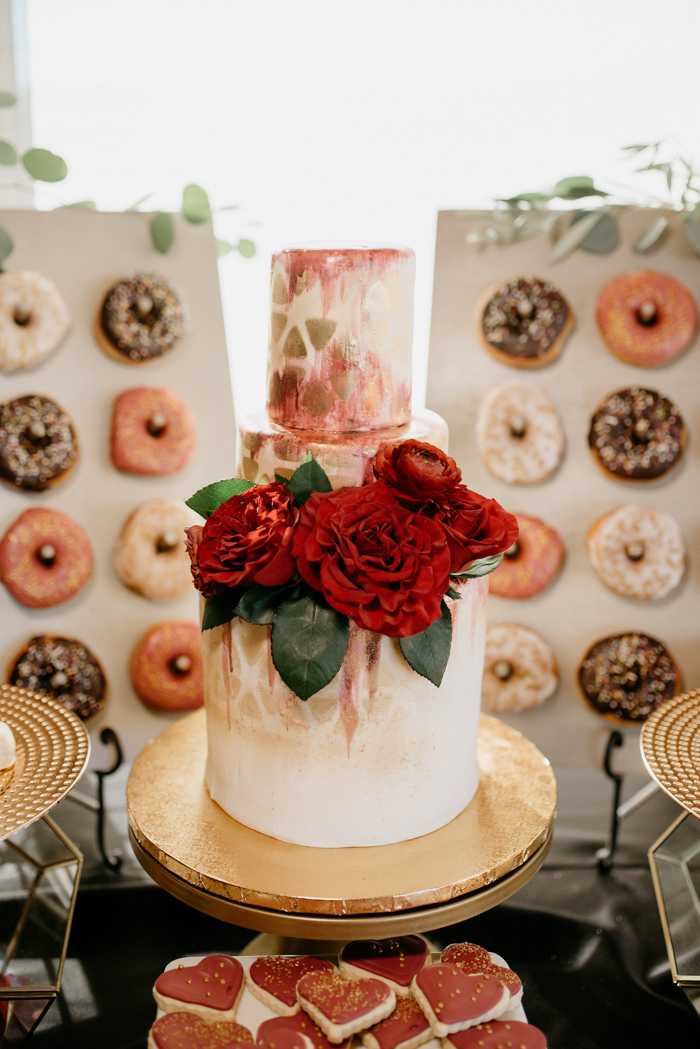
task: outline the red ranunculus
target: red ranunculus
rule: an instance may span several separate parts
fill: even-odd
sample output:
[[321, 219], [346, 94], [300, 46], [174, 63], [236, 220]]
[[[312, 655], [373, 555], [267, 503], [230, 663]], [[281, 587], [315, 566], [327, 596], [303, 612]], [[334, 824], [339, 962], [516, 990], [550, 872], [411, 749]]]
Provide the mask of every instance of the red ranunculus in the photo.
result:
[[293, 541], [293, 551], [300, 574], [311, 586], [321, 591], [329, 605], [366, 629], [395, 637], [406, 637], [421, 632], [439, 618], [441, 602], [449, 582], [450, 556], [442, 527], [425, 516], [413, 513], [400, 505], [385, 484], [380, 481], [365, 486], [339, 489], [331, 493], [313, 493], [303, 508]]
[[422, 512], [428, 515], [443, 528], [450, 551], [452, 573], [461, 572], [471, 561], [492, 556], [507, 550], [517, 539], [519, 529], [515, 516], [504, 510], [496, 500], [487, 498], [469, 490], [466, 486], [459, 485], [450, 491], [449, 499], [437, 506], [426, 506]]
[[221, 504], [205, 522], [200, 538], [189, 536], [188, 550], [195, 552], [197, 567], [192, 569], [195, 585], [206, 597], [240, 585], [278, 586], [289, 581], [296, 571], [291, 549], [293, 531], [299, 517], [299, 511], [294, 507], [292, 494], [286, 486], [277, 482], [253, 487]]
[[205, 585], [200, 575], [198, 550], [203, 530], [201, 526], [195, 525], [185, 529], [185, 540], [187, 552], [190, 558], [191, 573], [195, 587], [202, 593], [205, 598], [210, 598], [221, 592], [222, 588], [216, 584]]
[[379, 449], [375, 462], [375, 472], [392, 490], [397, 499], [404, 505], [416, 510], [430, 500], [442, 502], [449, 500], [451, 491], [461, 480], [461, 473], [454, 460], [433, 445], [413, 440], [409, 440], [396, 445], [386, 444]]

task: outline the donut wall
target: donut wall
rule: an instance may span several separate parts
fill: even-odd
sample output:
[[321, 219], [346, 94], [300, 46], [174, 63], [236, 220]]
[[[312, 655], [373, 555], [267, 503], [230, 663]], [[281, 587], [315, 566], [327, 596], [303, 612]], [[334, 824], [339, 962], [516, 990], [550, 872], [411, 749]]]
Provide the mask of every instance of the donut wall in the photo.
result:
[[[579, 249], [559, 264], [549, 263], [553, 242], [548, 235], [480, 251], [465, 243], [466, 234], [489, 221], [485, 212], [440, 212], [438, 221], [427, 405], [448, 420], [451, 454], [462, 468], [464, 484], [496, 499], [510, 511], [543, 521], [548, 530], [526, 521], [521, 526], [524, 545], [541, 545], [539, 564], [550, 561], [551, 581], [539, 593], [528, 597], [498, 596], [499, 569], [490, 577], [489, 624], [514, 623], [537, 631], [552, 647], [559, 671], [559, 684], [552, 697], [521, 712], [497, 714], [536, 743], [555, 765], [600, 768], [611, 729], [623, 730], [624, 745], [615, 755], [615, 766], [623, 771], [643, 772], [638, 742], [639, 725], [602, 706], [604, 717], [584, 699], [579, 686], [579, 666], [594, 643], [617, 634], [643, 634], [668, 646], [654, 687], [673, 689], [674, 660], [682, 676], [674, 691], [700, 683], [700, 334], [673, 359], [652, 368], [621, 360], [604, 343], [595, 315], [602, 287], [629, 271], [655, 270], [679, 280], [692, 297], [673, 305], [674, 317], [692, 327], [695, 306], [700, 307], [700, 263], [677, 219], [658, 248], [644, 255], [634, 253], [631, 246], [659, 213], [622, 207], [617, 214], [621, 234], [619, 246], [605, 256]], [[545, 291], [553, 336], [569, 327], [556, 296], [558, 288], [576, 319], [558, 357], [538, 367], [514, 367], [486, 348], [499, 348], [480, 332], [486, 304], [496, 288], [520, 276], [556, 286]], [[658, 455], [651, 454], [651, 469], [682, 451], [676, 465], [663, 475], [642, 481], [617, 478], [601, 466], [589, 448], [589, 431], [598, 408], [597, 425], [607, 431], [617, 406], [608, 396], [633, 387], [660, 393], [659, 410], [669, 421], [668, 437]], [[643, 556], [651, 577], [664, 572], [670, 592], [650, 600], [624, 596], [613, 571], [614, 590], [600, 580], [587, 551], [586, 532], [603, 516], [631, 504], [633, 527], [624, 523], [607, 542], [624, 550], [615, 563], [624, 573]], [[543, 402], [538, 417], [544, 440], [524, 466], [499, 465], [498, 418], [506, 413], [517, 454], [527, 444], [515, 430], [531, 421], [518, 419], [518, 406], [506, 403], [511, 392], [502, 383], [532, 386], [531, 403]], [[664, 521], [664, 550], [655, 539], [639, 545], [636, 540], [651, 519]], [[516, 292], [527, 316], [533, 308], [531, 286], [510, 284], [505, 293]], [[502, 695], [511, 702], [516, 685], [506, 662]], [[634, 699], [635, 685], [611, 701], [619, 712]], [[530, 469], [543, 479], [523, 483], [514, 479]], [[603, 667], [608, 654], [604, 645], [592, 655]], [[642, 318], [641, 332], [649, 331], [658, 318]], [[655, 292], [643, 289], [641, 313]], [[563, 563], [559, 570], [558, 534], [564, 545]], [[685, 426], [685, 447], [679, 429], [678, 408]], [[495, 443], [490, 470], [483, 458]], [[641, 395], [635, 394], [629, 410], [634, 414]], [[513, 577], [508, 593], [517, 591], [518, 572]], [[501, 689], [491, 673], [490, 692]], [[685, 544], [685, 570], [678, 584]], [[500, 322], [493, 310], [487, 325]]]
[[[68, 595], [75, 573], [89, 577], [76, 594], [51, 607], [32, 607], [32, 594], [11, 595], [12, 571], [10, 544], [0, 541], [0, 571], [7, 585], [0, 585], [0, 654], [2, 679], [30, 638], [42, 635], [80, 640], [97, 657], [108, 683], [104, 706], [86, 720], [93, 736], [108, 724], [118, 732], [128, 760], [178, 715], [146, 706], [133, 689], [128, 665], [139, 642], [147, 671], [154, 642], [143, 636], [155, 625], [168, 621], [188, 621], [192, 627], [171, 626], [158, 634], [162, 644], [173, 646], [169, 679], [155, 690], [175, 705], [194, 664], [186, 652], [192, 633], [198, 646], [198, 607], [195, 589], [182, 578], [182, 525], [196, 522], [182, 502], [214, 476], [226, 477], [234, 472], [236, 432], [218, 279], [215, 243], [211, 226], [179, 222], [174, 247], [163, 257], [152, 248], [146, 215], [62, 209], [50, 212], [4, 210], [0, 219], [16, 245], [5, 265], [8, 278], [22, 271], [37, 272], [56, 286], [70, 318], [69, 330], [55, 350], [30, 366], [0, 369], [1, 404], [38, 397], [53, 401], [60, 411], [38, 425], [34, 418], [21, 440], [40, 446], [49, 439], [41, 430], [51, 426], [53, 448], [63, 412], [71, 418], [78, 442], [78, 458], [61, 480], [39, 491], [21, 490], [11, 483], [0, 484], [0, 533], [34, 543], [46, 517], [48, 530], [26, 564], [32, 566], [45, 555], [60, 562], [67, 544], [79, 547], [67, 576]], [[108, 291], [119, 283], [144, 273], [162, 276], [164, 284], [128, 285], [126, 306], [117, 294], [110, 320], [117, 335], [141, 313], [146, 319], [141, 327], [166, 343], [166, 353], [152, 357], [148, 339], [128, 358], [111, 352], [97, 319]], [[13, 345], [37, 323], [36, 310], [57, 308], [34, 300], [35, 285], [19, 289], [20, 308], [0, 293]], [[126, 439], [111, 455], [112, 417], [118, 398], [119, 434], [128, 438], [146, 420], [159, 452], [169, 458], [156, 476], [139, 473], [144, 441]], [[66, 674], [59, 666], [56, 682], [59, 699], [67, 687]], [[53, 655], [40, 643], [32, 654], [45, 664]], [[84, 555], [85, 535], [95, 558], [91, 574]], [[34, 311], [33, 320], [24, 326], [18, 308]], [[95, 670], [76, 665], [76, 672], [89, 676]], [[193, 452], [190, 429], [192, 419], [197, 434]], [[28, 509], [21, 528], [12, 527]], [[149, 388], [137, 395], [126, 394], [136, 388]], [[162, 319], [168, 318], [167, 330], [161, 335]], [[169, 441], [159, 440], [164, 425]], [[161, 571], [172, 559], [173, 571]], [[24, 566], [18, 576], [31, 577]], [[148, 697], [147, 673], [142, 684]]]

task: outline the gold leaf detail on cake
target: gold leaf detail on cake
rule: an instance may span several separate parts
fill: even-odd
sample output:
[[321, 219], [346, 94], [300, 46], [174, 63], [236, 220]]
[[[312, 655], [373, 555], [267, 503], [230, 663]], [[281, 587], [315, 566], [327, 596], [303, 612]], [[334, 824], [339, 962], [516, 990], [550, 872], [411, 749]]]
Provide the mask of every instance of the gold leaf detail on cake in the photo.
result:
[[282, 276], [279, 272], [274, 279], [271, 298], [273, 303], [277, 305], [288, 305], [289, 301], [289, 297], [286, 285]]
[[299, 463], [303, 461], [308, 453], [306, 448], [297, 438], [286, 436], [282, 436], [276, 441], [275, 448], [275, 453], [278, 458], [286, 462]]
[[257, 703], [256, 697], [252, 691], [248, 690], [243, 695], [239, 701], [238, 706], [238, 710], [240, 715], [249, 717], [254, 720], [261, 720], [262, 714]]
[[333, 405], [333, 398], [321, 380], [317, 379], [313, 379], [308, 385], [301, 399], [301, 404], [305, 409], [313, 414], [320, 415], [326, 414]]
[[298, 328], [294, 325], [289, 332], [285, 341], [282, 352], [285, 357], [302, 359], [307, 357], [307, 350], [300, 332]]
[[287, 319], [286, 315], [281, 313], [273, 312], [271, 315], [271, 330], [274, 341], [278, 341], [286, 327]]
[[246, 431], [242, 439], [242, 442], [245, 448], [255, 455], [258, 452], [263, 442], [261, 433]]
[[296, 279], [294, 290], [295, 296], [299, 296], [306, 290], [309, 279], [309, 271], [305, 270], [303, 274]]
[[315, 350], [319, 352], [327, 345], [336, 330], [337, 322], [328, 318], [310, 318], [305, 323], [310, 340]]
[[356, 339], [351, 334], [347, 334], [335, 342], [331, 352], [331, 357], [335, 360], [357, 365], [360, 365], [360, 350]]
[[247, 457], [242, 457], [242, 466], [245, 479], [254, 482], [257, 476], [259, 468], [258, 464], [254, 459]]
[[388, 290], [384, 284], [380, 281], [376, 281], [371, 287], [366, 295], [364, 305], [366, 310], [375, 313], [385, 314], [391, 311], [391, 298]]
[[330, 375], [330, 382], [337, 396], [343, 401], [347, 400], [356, 388], [360, 380], [360, 370], [354, 368], [350, 370], [343, 370], [341, 369], [332, 371]]

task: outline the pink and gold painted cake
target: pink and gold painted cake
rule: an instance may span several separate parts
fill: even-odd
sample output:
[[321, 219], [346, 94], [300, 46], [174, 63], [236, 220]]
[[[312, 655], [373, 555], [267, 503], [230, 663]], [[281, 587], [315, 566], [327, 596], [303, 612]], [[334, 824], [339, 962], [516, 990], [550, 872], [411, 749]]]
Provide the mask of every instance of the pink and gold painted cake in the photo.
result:
[[[212, 798], [237, 821], [273, 837], [311, 847], [377, 846], [415, 837], [442, 827], [466, 807], [478, 786], [477, 744], [488, 579], [453, 579], [453, 592], [444, 596], [452, 617], [451, 653], [439, 688], [408, 665], [398, 637], [374, 632], [350, 620], [347, 650], [338, 674], [304, 702], [283, 682], [273, 660], [270, 625], [254, 625], [239, 618], [202, 632], [208, 741], [206, 782]], [[408, 248], [336, 248], [282, 251], [272, 258], [267, 418], [261, 414], [245, 417], [240, 425], [237, 476], [260, 485], [290, 477], [310, 452], [326, 473], [333, 490], [374, 483], [374, 461], [380, 446], [414, 440], [446, 449], [447, 429], [443, 419], [428, 410], [410, 414], [414, 255]]]

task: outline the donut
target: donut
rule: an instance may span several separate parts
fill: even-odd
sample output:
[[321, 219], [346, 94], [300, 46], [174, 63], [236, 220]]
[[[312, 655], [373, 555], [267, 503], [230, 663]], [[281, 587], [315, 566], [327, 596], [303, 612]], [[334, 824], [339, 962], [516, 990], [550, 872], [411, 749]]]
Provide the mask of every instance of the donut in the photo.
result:
[[558, 669], [552, 648], [538, 632], [524, 625], [512, 623], [500, 623], [487, 628], [481, 703], [482, 709], [490, 713], [511, 713], [524, 711], [541, 704], [555, 692], [558, 684]]
[[570, 306], [558, 288], [549, 282], [536, 277], [520, 277], [516, 276], [490, 287], [480, 302], [477, 311], [477, 332], [485, 348], [498, 360], [513, 367], [532, 368], [548, 364], [558, 357], [568, 336], [574, 325], [574, 317]]
[[146, 475], [169, 475], [183, 470], [190, 460], [195, 449], [197, 436], [194, 418], [187, 405], [175, 391], [165, 388], [139, 387], [125, 391], [114, 402], [111, 437], [111, 455], [114, 466], [124, 472]]
[[161, 499], [147, 502], [138, 507], [127, 520], [121, 533], [115, 552], [115, 566], [117, 573], [126, 586], [153, 600], [164, 600], [180, 596], [190, 589], [192, 581], [189, 556], [186, 552], [184, 530], [195, 523], [197, 518], [184, 504], [171, 500]]
[[170, 351], [182, 337], [185, 327], [183, 306], [179, 298], [162, 277], [152, 273], [139, 273], [115, 284], [107, 293], [100, 308], [96, 325], [96, 334], [99, 344], [109, 356], [123, 363], [134, 364], [147, 363]]
[[0, 478], [15, 487], [27, 491], [41, 491], [65, 479], [75, 465], [78, 457], [78, 442], [71, 418], [54, 400], [38, 395], [28, 395], [0, 404]]
[[651, 270], [636, 270], [621, 275], [604, 286], [599, 296], [596, 311], [597, 323], [604, 341], [609, 349], [621, 360], [634, 365], [652, 367], [667, 363], [683, 351], [693, 339], [697, 324], [697, 309], [692, 295], [684, 285], [670, 275]]
[[60, 511], [46, 507], [37, 507], [26, 510], [8, 529], [0, 541], [0, 578], [14, 598], [26, 607], [35, 608], [53, 607], [69, 600], [83, 587], [92, 573], [94, 560], [91, 544], [82, 526]]
[[605, 638], [595, 643], [586, 653], [579, 668], [579, 684], [584, 697], [596, 713], [616, 722], [641, 723], [665, 700], [680, 692], [681, 684], [680, 672], [673, 657], [663, 643], [643, 633], [629, 632]]
[[33, 366], [42, 360], [58, 346], [68, 331], [70, 324], [70, 316], [61, 295], [52, 281], [35, 272], [20, 271], [0, 274], [0, 371], [9, 372]]
[[606, 513], [589, 528], [586, 538], [587, 551], [592, 567], [605, 585], [625, 597], [642, 600], [664, 597], [679, 585], [685, 569], [685, 545], [678, 525], [673, 517], [650, 506], [625, 505]]
[[666, 397], [655, 391], [634, 386], [611, 394], [602, 401], [592, 416], [588, 438], [588, 442], [596, 461], [607, 474], [618, 480], [631, 481], [651, 481], [663, 476], [677, 464], [682, 455], [685, 444], [685, 426], [678, 407]]
[[527, 484], [542, 481], [552, 473], [561, 460], [564, 449], [564, 438], [562, 428], [554, 406], [545, 390], [529, 384], [504, 382], [496, 386], [486, 395], [479, 408], [476, 425], [477, 445], [483, 461], [493, 475], [506, 483]]
[[193, 710], [202, 706], [204, 701], [203, 684], [203, 670], [199, 624], [178, 619], [159, 623], [148, 629], [136, 645], [132, 653], [130, 664], [130, 676], [133, 687], [140, 699], [150, 708], [169, 711], [180, 711]]
[[544, 590], [560, 570], [564, 557], [564, 545], [558, 531], [539, 519], [523, 514], [515, 514], [519, 529], [518, 538], [504, 554], [502, 562], [489, 576], [489, 592], [504, 598], [527, 599]]
[[101, 710], [106, 696], [106, 679], [99, 661], [85, 644], [75, 639], [45, 635], [40, 635], [31, 638], [11, 663], [8, 672], [8, 683], [52, 697], [83, 720]]

